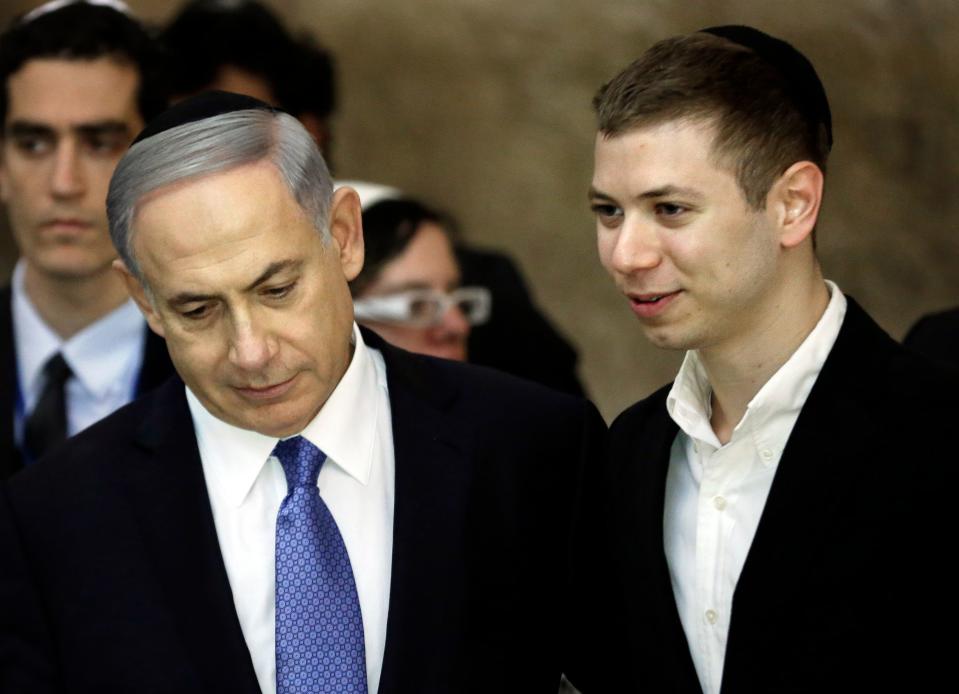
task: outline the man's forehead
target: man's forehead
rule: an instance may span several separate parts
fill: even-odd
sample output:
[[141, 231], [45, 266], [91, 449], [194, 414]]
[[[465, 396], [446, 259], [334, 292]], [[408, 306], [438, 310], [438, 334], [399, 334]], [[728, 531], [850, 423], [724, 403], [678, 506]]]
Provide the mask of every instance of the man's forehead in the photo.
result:
[[646, 120], [640, 120], [623, 129], [610, 133], [601, 130], [597, 132], [597, 143], [604, 141], [614, 141], [624, 138], [646, 137], [652, 140], [659, 139], [671, 139], [676, 137], [677, 133], [689, 133], [704, 141], [710, 150], [718, 134], [719, 120], [718, 115], [702, 114], [682, 114], [671, 117], [657, 117]]
[[198, 177], [189, 177], [155, 190], [141, 198], [136, 205], [133, 222], [133, 244], [136, 252], [146, 251], [165, 263], [188, 257], [202, 259], [227, 258], [234, 251], [256, 249], [265, 256], [267, 247], [285, 246], [294, 228], [303, 225], [313, 232], [313, 226], [283, 182], [274, 164], [266, 159]]
[[44, 58], [29, 59], [6, 80], [8, 101], [6, 123], [21, 121], [53, 127], [69, 127], [113, 120], [133, 121], [138, 127], [140, 119], [137, 97], [140, 76], [135, 65], [108, 57], [85, 59]]
[[661, 189], [697, 189], [718, 178], [727, 179], [729, 184], [735, 184], [735, 171], [714, 149], [716, 126], [711, 120], [680, 118], [637, 127], [611, 135], [599, 131], [596, 138], [595, 164], [591, 195], [609, 193], [624, 184], [636, 190], [630, 191], [638, 195]]

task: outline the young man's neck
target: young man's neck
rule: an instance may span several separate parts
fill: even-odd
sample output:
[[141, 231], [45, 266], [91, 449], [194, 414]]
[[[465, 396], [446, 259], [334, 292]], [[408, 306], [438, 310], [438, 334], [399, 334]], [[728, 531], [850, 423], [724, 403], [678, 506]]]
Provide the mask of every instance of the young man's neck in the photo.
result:
[[122, 279], [109, 266], [105, 271], [81, 278], [67, 278], [55, 276], [39, 271], [28, 262], [24, 275], [24, 288], [31, 302], [44, 321], [62, 339], [68, 339], [120, 306], [129, 296]]
[[720, 442], [724, 444], [730, 440], [734, 429], [744, 416], [749, 403], [770, 378], [785, 364], [819, 322], [829, 302], [829, 291], [817, 267], [813, 281], [806, 283], [796, 292], [791, 292], [788, 303], [781, 303], [778, 310], [771, 312], [769, 320], [750, 336], [738, 343], [717, 348], [700, 350], [699, 355], [707, 373], [712, 391], [712, 406], [711, 425]]

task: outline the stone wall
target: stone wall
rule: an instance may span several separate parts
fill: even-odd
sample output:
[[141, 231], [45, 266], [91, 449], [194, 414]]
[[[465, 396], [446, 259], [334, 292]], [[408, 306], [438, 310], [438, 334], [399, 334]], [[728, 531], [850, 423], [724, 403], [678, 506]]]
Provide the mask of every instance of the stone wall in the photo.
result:
[[[833, 106], [836, 140], [819, 234], [821, 258], [827, 275], [855, 297], [897, 338], [923, 312], [959, 303], [959, 195], [955, 189], [959, 158], [959, 5], [948, 0], [808, 0], [802, 3], [732, 0], [680, 3], [663, 0], [524, 0], [278, 0], [272, 3], [296, 30], [313, 32], [338, 55], [342, 106], [336, 124], [334, 160], [337, 176], [391, 183], [455, 213], [470, 240], [509, 251], [522, 263], [539, 302], [580, 348], [583, 378], [607, 418], [671, 378], [679, 357], [652, 350], [596, 260], [593, 225], [586, 204], [594, 131], [590, 100], [597, 87], [657, 39], [715, 24], [748, 23], [791, 41], [813, 60], [825, 84]], [[130, 4], [146, 18], [161, 22], [171, 13], [167, 1], [133, 0]], [[0, 20], [18, 8], [17, 1], [4, 3]]]

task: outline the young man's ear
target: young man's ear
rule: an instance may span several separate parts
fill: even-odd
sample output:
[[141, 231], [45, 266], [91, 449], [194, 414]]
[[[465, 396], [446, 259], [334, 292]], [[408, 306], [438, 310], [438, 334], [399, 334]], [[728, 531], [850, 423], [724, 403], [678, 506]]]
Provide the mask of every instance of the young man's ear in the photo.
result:
[[115, 259], [112, 264], [113, 269], [118, 272], [123, 279], [129, 293], [143, 314], [151, 330], [161, 337], [165, 337], [163, 326], [158, 314], [143, 284], [127, 267], [121, 259]]
[[356, 191], [348, 187], [341, 187], [334, 192], [330, 208], [329, 226], [332, 240], [336, 245], [344, 275], [348, 281], [352, 281], [359, 273], [363, 266], [364, 258], [364, 246], [360, 200]]
[[824, 176], [821, 169], [814, 163], [807, 161], [801, 161], [790, 166], [776, 182], [771, 190], [767, 204], [772, 205], [780, 225], [780, 243], [785, 248], [795, 247], [811, 236], [816, 224], [822, 200]]

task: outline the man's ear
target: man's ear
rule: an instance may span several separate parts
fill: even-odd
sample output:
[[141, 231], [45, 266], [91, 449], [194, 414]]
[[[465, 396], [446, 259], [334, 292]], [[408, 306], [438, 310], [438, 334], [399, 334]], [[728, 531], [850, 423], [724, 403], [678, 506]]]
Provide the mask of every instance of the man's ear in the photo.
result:
[[824, 176], [821, 169], [815, 164], [809, 161], [801, 161], [790, 166], [776, 182], [771, 190], [767, 205], [775, 211], [780, 227], [780, 243], [785, 248], [796, 247], [810, 236], [815, 228], [822, 200]]
[[364, 260], [364, 246], [360, 200], [356, 191], [348, 187], [341, 187], [334, 192], [331, 204], [329, 222], [330, 233], [337, 250], [344, 275], [348, 281], [352, 281], [359, 273], [362, 268]]
[[141, 281], [134, 276], [121, 259], [115, 259], [112, 264], [113, 269], [119, 273], [127, 287], [129, 293], [143, 314], [151, 330], [161, 337], [165, 337], [163, 325], [156, 310]]

